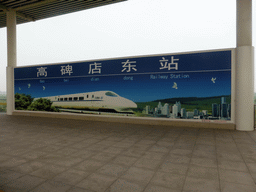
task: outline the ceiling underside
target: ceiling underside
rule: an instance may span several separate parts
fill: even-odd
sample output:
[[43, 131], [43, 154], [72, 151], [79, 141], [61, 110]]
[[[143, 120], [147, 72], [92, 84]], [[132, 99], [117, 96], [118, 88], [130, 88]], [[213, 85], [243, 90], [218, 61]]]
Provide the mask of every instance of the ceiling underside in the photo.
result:
[[28, 1], [26, 0], [0, 0], [0, 28], [6, 27], [6, 12], [10, 10], [15, 10], [17, 15], [17, 24], [20, 24], [28, 22], [52, 17], [66, 14], [92, 8], [110, 4], [125, 1], [127, 0], [71, 0], [33, 0]]

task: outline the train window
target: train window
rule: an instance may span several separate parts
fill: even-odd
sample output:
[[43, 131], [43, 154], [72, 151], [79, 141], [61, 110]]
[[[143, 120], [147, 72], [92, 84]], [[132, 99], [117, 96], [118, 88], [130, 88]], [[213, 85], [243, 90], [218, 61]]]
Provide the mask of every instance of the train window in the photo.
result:
[[60, 100], [58, 97], [58, 102]]
[[72, 97], [69, 97], [69, 101], [72, 101]]
[[105, 95], [108, 96], [117, 97], [117, 95], [115, 93], [111, 92], [106, 92]]
[[103, 97], [100, 98], [103, 99]]
[[63, 101], [63, 98], [60, 98], [60, 101]]
[[87, 95], [87, 98], [89, 98], [89, 95]]
[[99, 99], [101, 98], [96, 96], [95, 99]]
[[67, 101], [67, 98], [64, 98], [64, 101]]
[[77, 99], [78, 101], [78, 97], [74, 97], [75, 102]]
[[94, 98], [94, 95], [92, 95], [92, 98]]
[[84, 97], [79, 97], [79, 100], [84, 100]]

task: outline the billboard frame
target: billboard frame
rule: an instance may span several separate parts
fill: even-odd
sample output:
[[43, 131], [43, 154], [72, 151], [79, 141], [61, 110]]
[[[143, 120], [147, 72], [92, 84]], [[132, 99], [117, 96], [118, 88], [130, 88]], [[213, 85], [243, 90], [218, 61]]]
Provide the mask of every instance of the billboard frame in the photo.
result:
[[[184, 122], [185, 124], [195, 122], [197, 125], [197, 123], [208, 124], [208, 123], [212, 124], [233, 124], [234, 126], [232, 127], [235, 127], [235, 95], [235, 87], [236, 83], [235, 74], [236, 74], [235, 67], [236, 49], [234, 48], [228, 48], [226, 49], [218, 49], [208, 50], [196, 51], [186, 52], [168, 53], [160, 54], [144, 55], [140, 55], [124, 57], [105, 58], [101, 59], [94, 59], [77, 61], [65, 62], [52, 63], [44, 64], [40, 64], [25, 66], [18, 66], [13, 69], [17, 69], [15, 68], [37, 67], [51, 65], [58, 65], [69, 64], [85, 62], [91, 62], [108, 60], [112, 60], [127, 59], [148, 57], [163, 56], [190, 54], [199, 53], [215, 52], [224, 51], [231, 51], [231, 120], [226, 121], [226, 120], [220, 121], [222, 120], [209, 120], [205, 119], [201, 120], [192, 119], [194, 120], [186, 119], [164, 119], [164, 120], [157, 118], [150, 118], [150, 121], [155, 121], [159, 121], [159, 123], [165, 121], [169, 121], [171, 125], [173, 121], [173, 124], [178, 124], [176, 123]], [[13, 111], [15, 115], [23, 115], [21, 114], [32, 116], [34, 112], [35, 116], [45, 116], [51, 112], [43, 112], [27, 111], [17, 110], [13, 109], [15, 110]], [[128, 116], [123, 118], [139, 121], [149, 120], [149, 118], [139, 117], [130, 117]], [[113, 115], [106, 116], [112, 119], [113, 121], [116, 117], [116, 121], [119, 122], [119, 121], [121, 117], [120, 117]], [[71, 116], [69, 117], [74, 118], [74, 115], [80, 115], [76, 114], [65, 114], [66, 117]], [[93, 115], [93, 117], [101, 118], [101, 120], [106, 119], [101, 117], [103, 116], [101, 115]], [[83, 116], [88, 117], [92, 117], [92, 115], [84, 114], [83, 115]], [[87, 120], [97, 120], [94, 118], [84, 118]], [[58, 114], [58, 116], [60, 115], [62, 114]], [[151, 123], [148, 124], [152, 124], [152, 122]]]

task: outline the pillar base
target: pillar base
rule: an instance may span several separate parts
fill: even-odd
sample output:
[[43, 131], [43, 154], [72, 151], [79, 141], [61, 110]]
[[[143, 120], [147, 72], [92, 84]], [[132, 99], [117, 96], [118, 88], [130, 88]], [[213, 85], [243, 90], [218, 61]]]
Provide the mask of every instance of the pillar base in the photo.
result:
[[6, 114], [8, 115], [12, 115], [13, 112], [15, 107], [14, 90], [14, 86], [13, 88], [14, 82], [14, 68], [12, 67], [7, 67], [6, 69], [7, 79], [6, 77], [7, 83], [6, 81], [7, 92], [7, 96], [6, 101], [7, 99], [7, 105], [6, 110], [7, 108], [7, 112]]

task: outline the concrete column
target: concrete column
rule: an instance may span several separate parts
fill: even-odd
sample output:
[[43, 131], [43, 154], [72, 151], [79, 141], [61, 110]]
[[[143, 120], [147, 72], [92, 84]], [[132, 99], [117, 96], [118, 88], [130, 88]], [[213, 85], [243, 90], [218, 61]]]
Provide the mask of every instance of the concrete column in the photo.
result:
[[236, 91], [235, 98], [235, 117], [236, 129], [242, 131], [254, 131], [254, 49], [252, 46], [252, 0], [237, 0], [237, 37], [236, 60], [236, 76], [235, 93]]
[[252, 0], [237, 0], [237, 47], [242, 46], [252, 46]]
[[7, 14], [7, 68], [6, 72], [7, 92], [7, 115], [12, 115], [12, 111], [13, 112], [15, 107], [14, 92], [14, 66], [15, 68], [17, 64], [16, 57], [17, 59], [16, 48], [16, 12], [14, 11], [8, 11]]

